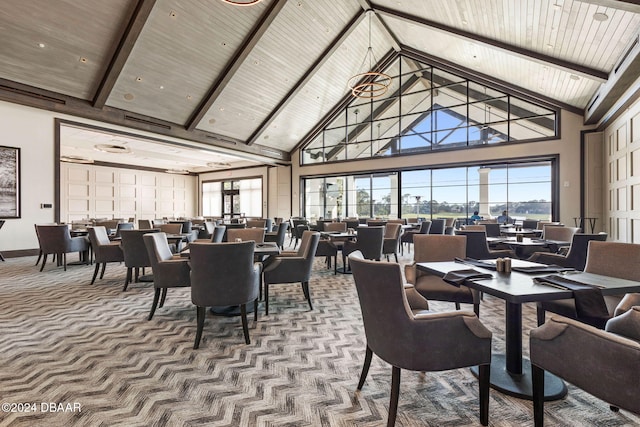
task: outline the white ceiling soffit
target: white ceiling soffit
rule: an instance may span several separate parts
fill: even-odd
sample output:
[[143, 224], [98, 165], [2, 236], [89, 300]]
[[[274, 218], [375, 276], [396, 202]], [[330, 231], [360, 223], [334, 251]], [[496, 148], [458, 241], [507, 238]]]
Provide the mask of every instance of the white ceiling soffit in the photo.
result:
[[[197, 146], [181, 146], [167, 142], [161, 142], [138, 137], [95, 130], [87, 128], [63, 125], [60, 129], [60, 156], [77, 157], [91, 160], [97, 162], [167, 170], [183, 170], [196, 173], [256, 165], [260, 163], [240, 158], [235, 156], [217, 152]], [[99, 145], [126, 147], [131, 153], [105, 152], [95, 148]]]

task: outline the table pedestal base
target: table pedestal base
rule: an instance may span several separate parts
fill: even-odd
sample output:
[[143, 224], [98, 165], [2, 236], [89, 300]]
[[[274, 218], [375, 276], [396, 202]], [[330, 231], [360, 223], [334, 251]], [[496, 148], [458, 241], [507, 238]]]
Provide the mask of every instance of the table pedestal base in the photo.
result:
[[[523, 373], [521, 375], [509, 373], [506, 369], [506, 356], [493, 354], [491, 362], [490, 387], [510, 396], [528, 400], [532, 400], [533, 393], [532, 389], [531, 362], [527, 359], [522, 360]], [[545, 401], [559, 400], [567, 394], [567, 388], [563, 381], [558, 377], [550, 373], [545, 371], [544, 391]], [[472, 367], [471, 370], [476, 377], [478, 376], [478, 367]]]

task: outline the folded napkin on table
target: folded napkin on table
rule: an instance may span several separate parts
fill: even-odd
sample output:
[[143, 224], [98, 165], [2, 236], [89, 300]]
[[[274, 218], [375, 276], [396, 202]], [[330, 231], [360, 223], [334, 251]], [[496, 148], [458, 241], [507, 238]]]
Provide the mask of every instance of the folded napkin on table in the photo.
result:
[[474, 279], [489, 278], [493, 278], [492, 274], [479, 272], [473, 269], [465, 269], [463, 270], [456, 270], [448, 272], [443, 278], [444, 281], [455, 286], [459, 286], [463, 284], [467, 280]]

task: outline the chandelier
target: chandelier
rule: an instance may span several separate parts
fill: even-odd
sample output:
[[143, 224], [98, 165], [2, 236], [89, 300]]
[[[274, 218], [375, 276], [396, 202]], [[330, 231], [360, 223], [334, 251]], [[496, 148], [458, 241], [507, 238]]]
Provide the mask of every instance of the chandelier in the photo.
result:
[[225, 3], [230, 4], [236, 6], [251, 6], [256, 4], [262, 1], [263, 0], [221, 0]]
[[362, 63], [359, 69], [363, 70], [351, 77], [348, 81], [348, 85], [351, 92], [354, 97], [366, 99], [374, 99], [380, 97], [386, 93], [391, 82], [391, 76], [373, 68], [378, 62], [373, 52], [371, 40], [371, 15], [372, 11], [369, 11], [369, 21], [368, 48]]

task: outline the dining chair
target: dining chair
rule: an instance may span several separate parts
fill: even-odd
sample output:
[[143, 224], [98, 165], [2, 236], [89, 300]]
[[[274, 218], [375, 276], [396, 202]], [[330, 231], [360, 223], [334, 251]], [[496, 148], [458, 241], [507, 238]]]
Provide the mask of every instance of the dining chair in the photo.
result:
[[[637, 244], [591, 240], [588, 244], [586, 264], [584, 268], [585, 272], [635, 281], [640, 281], [640, 245]], [[537, 316], [538, 326], [545, 323], [545, 313], [548, 311], [580, 321], [576, 308], [574, 299], [558, 300], [546, 301], [537, 303]], [[611, 317], [615, 314], [615, 309], [625, 295], [604, 295], [604, 300]]]
[[[315, 254], [316, 257], [325, 257], [327, 268], [331, 268], [333, 261], [334, 274], [337, 274], [337, 254], [338, 250], [342, 250], [343, 241], [334, 241], [328, 237], [323, 237], [322, 233]], [[347, 226], [346, 222], [329, 222], [324, 224], [324, 232], [347, 232]]]
[[307, 230], [302, 235], [301, 242], [297, 252], [292, 251], [288, 252], [284, 252], [279, 255], [270, 257], [264, 265], [263, 274], [263, 281], [265, 293], [265, 315], [269, 315], [269, 289], [270, 285], [300, 282], [304, 294], [311, 310], [313, 309], [309, 285], [312, 269], [314, 257], [318, 244], [320, 233]]
[[216, 225], [213, 231], [211, 238], [211, 243], [219, 243], [223, 242], [223, 239], [226, 232], [226, 226], [222, 225]]
[[[473, 313], [464, 311], [448, 312], [422, 312], [416, 315], [411, 312], [404, 290], [401, 268], [397, 263], [378, 263], [364, 259], [361, 253], [355, 251], [349, 257], [360, 304], [366, 339], [365, 358], [357, 389], [362, 390], [374, 354], [392, 366], [391, 393], [387, 426], [395, 426], [400, 392], [401, 369], [423, 372], [441, 371], [474, 366], [479, 366], [479, 417], [482, 425], [488, 426], [490, 365], [491, 360], [492, 334]], [[440, 424], [434, 419], [433, 425]]]
[[253, 220], [247, 220], [246, 223], [246, 227], [249, 228], [263, 228], [263, 230], [266, 226], [266, 220], [264, 219], [257, 219]]
[[526, 219], [522, 221], [522, 228], [525, 229], [537, 229], [538, 221], [539, 220], [532, 220]]
[[[121, 233], [121, 247], [123, 252], [125, 265], [127, 269], [123, 292], [127, 290], [129, 283], [134, 282], [153, 282], [154, 278], [153, 274], [145, 275], [145, 267], [151, 267], [151, 263], [145, 243], [142, 236], [149, 233], [156, 233], [160, 230], [154, 229], [150, 230], [123, 230]], [[142, 268], [142, 275], [139, 273]]]
[[489, 223], [481, 224], [479, 225], [484, 225], [487, 237], [500, 237], [501, 235], [501, 231], [500, 226], [501, 225], [496, 222], [492, 222], [494, 223]]
[[550, 265], [550, 264], [573, 268], [579, 271], [584, 270], [587, 258], [587, 254], [588, 246], [590, 241], [606, 241], [607, 237], [607, 233], [589, 234], [575, 233], [572, 238], [571, 244], [566, 254], [540, 252], [536, 252], [527, 260], [530, 261]]
[[361, 252], [366, 259], [375, 260], [379, 261], [382, 257], [383, 246], [384, 238], [385, 226], [369, 226], [365, 227], [359, 227], [357, 231], [357, 239], [345, 241], [342, 247], [342, 253], [343, 267], [346, 273], [348, 270], [348, 263], [346, 257], [352, 252], [357, 250]]
[[403, 254], [404, 250], [403, 245], [405, 242], [408, 246], [408, 252], [410, 252], [411, 244], [413, 244], [413, 237], [418, 234], [429, 234], [430, 229], [432, 222], [427, 220], [423, 220], [419, 225], [420, 225], [418, 230], [407, 230], [402, 234], [400, 239], [401, 241], [401, 253]]
[[296, 247], [304, 232], [305, 231], [310, 230], [309, 224], [308, 220], [304, 219], [291, 219], [291, 228], [290, 232], [291, 236], [289, 246], [295, 241], [293, 247]]
[[256, 243], [263, 243], [264, 241], [265, 232], [264, 228], [247, 228], [243, 229], [231, 229], [227, 230], [227, 242], [234, 242], [240, 239], [240, 241], [253, 241]]
[[246, 344], [250, 344], [246, 305], [253, 302], [254, 316], [254, 322], [258, 321], [258, 306], [259, 284], [261, 268], [259, 263], [254, 263], [255, 242], [251, 241], [244, 242], [214, 243], [203, 243], [197, 242], [190, 245], [191, 281], [191, 300], [196, 307], [197, 329], [194, 345], [194, 349], [198, 349], [202, 337], [207, 306], [240, 306], [243, 331]]
[[612, 410], [624, 409], [640, 415], [640, 368], [640, 306], [636, 305], [625, 312], [619, 314], [607, 322], [604, 331], [597, 328], [566, 317], [554, 316], [543, 325], [530, 331], [530, 350], [533, 393], [534, 425], [540, 427], [544, 425], [544, 400], [545, 371], [550, 372], [592, 395], [607, 402]]
[[580, 231], [580, 228], [576, 227], [554, 226], [548, 225], [544, 227], [542, 237], [545, 240], [551, 240], [560, 241], [571, 242], [573, 235]]
[[431, 226], [429, 230], [428, 234], [445, 234], [445, 228], [446, 220], [444, 219], [432, 219], [431, 222]]
[[150, 220], [146, 220], [143, 219], [139, 220], [138, 221], [138, 229], [144, 230], [151, 229], [153, 228]]
[[66, 254], [72, 252], [79, 252], [81, 261], [87, 262], [88, 256], [89, 243], [87, 238], [83, 236], [71, 237], [69, 225], [62, 224], [60, 225], [36, 225], [37, 234], [40, 242], [40, 249], [43, 255], [40, 271], [43, 271], [45, 265], [49, 254], [53, 254], [57, 259], [58, 265], [62, 264], [65, 272], [67, 268], [67, 259]]
[[468, 230], [465, 227], [465, 230], [457, 230], [456, 235], [467, 236], [466, 245], [466, 257], [478, 260], [487, 259], [494, 259], [502, 257], [508, 257], [515, 258], [516, 254], [512, 249], [492, 250], [488, 247], [486, 232], [482, 231]]
[[112, 262], [124, 262], [124, 255], [119, 241], [112, 241], [110, 240], [105, 227], [101, 226], [88, 227], [88, 235], [89, 239], [95, 259], [95, 267], [91, 282], [90, 284], [94, 284], [100, 268], [101, 267], [100, 279], [103, 279], [107, 263]]
[[117, 238], [121, 236], [121, 231], [124, 230], [133, 230], [134, 228], [134, 223], [132, 222], [121, 222], [117, 224], [116, 223], [116, 227], [114, 237]]
[[264, 242], [275, 242], [282, 250], [284, 247], [284, 243], [287, 231], [288, 231], [289, 223], [287, 222], [281, 222], [277, 227], [276, 231], [268, 232], [265, 233]]
[[185, 287], [189, 287], [191, 283], [189, 259], [173, 255], [170, 249], [166, 234], [162, 232], [156, 233], [147, 233], [142, 235], [143, 242], [150, 262], [153, 274], [154, 291], [154, 297], [148, 320], [152, 320], [154, 314], [158, 306], [162, 309], [166, 298], [168, 288]]
[[437, 262], [452, 261], [456, 258], [464, 258], [466, 254], [466, 243], [467, 237], [462, 235], [415, 235], [414, 240], [414, 259], [412, 263], [405, 266], [405, 274], [407, 282], [413, 284], [418, 292], [428, 300], [449, 301], [454, 302], [456, 309], [460, 311], [460, 303], [466, 303], [473, 304], [473, 311], [479, 316], [480, 295], [478, 291], [463, 285], [458, 287], [445, 282], [440, 277], [417, 270], [415, 264], [419, 262]]
[[400, 239], [402, 228], [402, 223], [386, 223], [383, 239], [383, 244], [382, 253], [386, 258], [389, 262], [389, 255], [392, 254], [394, 255], [396, 263], [398, 262], [398, 251], [400, 244]]

